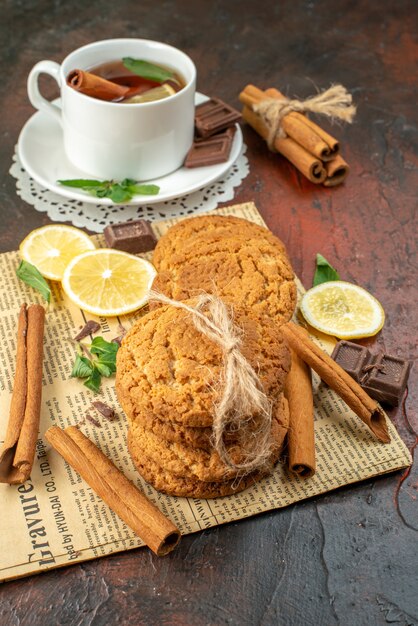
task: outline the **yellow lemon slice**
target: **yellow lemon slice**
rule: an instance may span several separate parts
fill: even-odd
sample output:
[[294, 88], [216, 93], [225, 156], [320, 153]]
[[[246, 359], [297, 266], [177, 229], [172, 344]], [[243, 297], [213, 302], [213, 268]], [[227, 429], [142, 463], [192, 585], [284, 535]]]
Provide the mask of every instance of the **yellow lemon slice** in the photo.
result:
[[142, 307], [147, 303], [149, 291], [156, 273], [155, 269], [148, 261], [127, 253], [111, 249], [102, 248], [83, 253], [72, 260], [64, 271], [62, 286], [65, 292], [72, 301], [82, 309], [95, 315], [109, 317], [126, 314]]
[[165, 82], [164, 84], [149, 90], [140, 95], [134, 96], [125, 100], [124, 103], [139, 103], [150, 102], [166, 98], [176, 93], [175, 89]]
[[333, 335], [341, 339], [353, 339], [374, 336], [383, 326], [385, 319], [384, 311], [379, 301], [363, 288], [347, 282], [339, 281], [332, 281], [323, 283], [307, 291], [301, 301], [301, 312], [308, 323], [315, 328], [326, 334]]
[[64, 270], [70, 261], [76, 256], [86, 251], [95, 249], [95, 245], [89, 236], [82, 231], [74, 227], [56, 224], [58, 225], [48, 225], [34, 230], [21, 242], [19, 250], [22, 259], [34, 265], [45, 278], [58, 281], [61, 280]]

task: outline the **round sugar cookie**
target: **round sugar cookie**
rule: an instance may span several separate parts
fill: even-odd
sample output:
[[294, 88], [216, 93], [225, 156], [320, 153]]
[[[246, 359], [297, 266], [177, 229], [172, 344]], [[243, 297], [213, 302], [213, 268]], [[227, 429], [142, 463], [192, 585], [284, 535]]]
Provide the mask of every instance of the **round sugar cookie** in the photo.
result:
[[[189, 312], [166, 305], [146, 314], [135, 323], [124, 338], [117, 355], [116, 390], [120, 403], [131, 421], [135, 421], [136, 414], [145, 415], [151, 420], [156, 418], [194, 427], [212, 426], [214, 406], [221, 395], [224, 364], [224, 354], [219, 345], [202, 334], [195, 326]], [[248, 316], [246, 312], [234, 308], [234, 321], [240, 327], [242, 334], [241, 352], [258, 374], [263, 390], [269, 398], [276, 399], [281, 392], [290, 366], [290, 354], [279, 328], [268, 320], [258, 320]], [[193, 306], [194, 300], [188, 303]]]
[[[204, 292], [215, 294], [227, 302], [247, 309], [251, 316], [260, 317], [266, 316], [278, 324], [285, 323], [292, 317], [296, 303], [296, 289], [293, 271], [285, 254], [278, 254], [276, 249], [269, 242], [248, 240], [241, 237], [225, 237], [217, 241], [209, 240], [205, 243], [197, 241], [172, 257], [173, 261], [171, 268], [161, 271], [154, 280], [153, 288], [171, 298], [177, 300], [184, 300], [198, 295]], [[159, 304], [151, 302], [151, 308], [156, 308]]]
[[169, 229], [159, 240], [153, 253], [153, 264], [158, 271], [169, 269], [174, 261], [173, 256], [177, 255], [190, 245], [194, 245], [200, 238], [210, 237], [215, 240], [233, 236], [241, 236], [247, 239], [256, 240], [267, 242], [274, 246], [278, 254], [282, 254], [287, 257], [284, 244], [266, 228], [248, 220], [233, 216], [209, 215], [203, 215], [180, 221]]

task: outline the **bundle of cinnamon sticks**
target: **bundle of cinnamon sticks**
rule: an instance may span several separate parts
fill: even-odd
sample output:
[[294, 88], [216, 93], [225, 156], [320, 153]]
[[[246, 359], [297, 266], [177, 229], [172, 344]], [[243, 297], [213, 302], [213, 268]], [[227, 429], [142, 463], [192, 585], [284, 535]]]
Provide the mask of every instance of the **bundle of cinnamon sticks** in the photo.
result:
[[0, 455], [0, 483], [20, 484], [26, 481], [31, 474], [39, 428], [41, 407], [43, 356], [43, 343], [45, 310], [40, 304], [33, 304], [29, 306], [23, 304], [20, 309], [17, 332], [16, 369], [7, 430], [4, 443]]
[[[349, 171], [349, 166], [341, 156], [339, 142], [302, 113], [295, 111], [291, 111], [280, 120], [280, 132], [273, 138], [271, 148], [284, 156], [309, 180], [313, 183], [331, 187], [341, 184], [345, 179]], [[273, 100], [281, 101], [286, 98], [281, 92], [274, 88], [270, 88], [263, 91], [249, 83], [239, 95], [239, 99], [244, 105], [242, 112], [243, 119], [265, 140], [269, 140], [271, 129], [265, 118], [258, 113], [260, 103]]]

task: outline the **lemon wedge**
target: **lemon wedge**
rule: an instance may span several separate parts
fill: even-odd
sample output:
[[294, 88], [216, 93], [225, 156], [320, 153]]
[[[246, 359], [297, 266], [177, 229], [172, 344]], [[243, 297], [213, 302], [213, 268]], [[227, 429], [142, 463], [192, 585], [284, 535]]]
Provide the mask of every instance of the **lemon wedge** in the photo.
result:
[[69, 298], [80, 308], [95, 315], [109, 317], [127, 314], [140, 308], [148, 302], [148, 294], [157, 271], [152, 264], [142, 258], [117, 250], [102, 248], [86, 252], [74, 258], [65, 269], [62, 281], [62, 287]]
[[141, 103], [150, 102], [166, 98], [176, 93], [175, 89], [165, 82], [164, 84], [149, 90], [140, 95], [134, 96], [125, 100], [124, 103]]
[[379, 301], [366, 290], [356, 285], [342, 281], [329, 281], [321, 284], [307, 291], [304, 295], [301, 302], [301, 312], [308, 323], [315, 328], [326, 334], [333, 335], [341, 339], [356, 339], [375, 335], [383, 326], [385, 319], [384, 311]]
[[89, 236], [81, 230], [71, 226], [56, 224], [58, 225], [48, 225], [34, 230], [21, 242], [19, 250], [22, 259], [34, 265], [44, 277], [52, 280], [61, 281], [64, 270], [70, 261], [76, 256], [86, 251], [95, 249], [95, 245]]

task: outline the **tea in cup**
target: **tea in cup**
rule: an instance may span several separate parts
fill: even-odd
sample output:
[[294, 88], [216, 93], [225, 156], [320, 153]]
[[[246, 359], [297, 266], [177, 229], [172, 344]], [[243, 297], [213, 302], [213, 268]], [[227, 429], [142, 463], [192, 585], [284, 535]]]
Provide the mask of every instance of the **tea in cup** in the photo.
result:
[[[194, 124], [196, 70], [192, 60], [182, 51], [163, 43], [141, 39], [115, 39], [95, 42], [82, 47], [68, 55], [61, 65], [52, 61], [42, 60], [33, 67], [28, 79], [28, 96], [34, 107], [54, 117], [62, 126], [64, 150], [69, 160], [86, 175], [94, 178], [119, 180], [130, 178], [138, 181], [159, 178], [180, 168], [193, 142]], [[58, 83], [61, 93], [61, 101], [58, 105], [48, 101], [39, 93], [38, 76], [43, 73], [51, 75]], [[109, 82], [115, 85], [115, 94], [110, 93]], [[138, 75], [134, 71], [142, 71], [142, 76]], [[104, 92], [100, 92], [100, 79]], [[90, 84], [83, 83], [86, 77]]]

